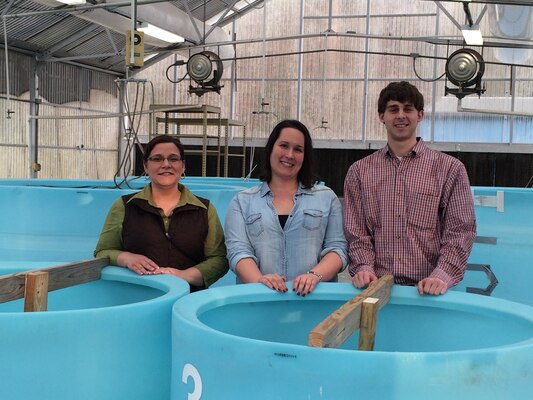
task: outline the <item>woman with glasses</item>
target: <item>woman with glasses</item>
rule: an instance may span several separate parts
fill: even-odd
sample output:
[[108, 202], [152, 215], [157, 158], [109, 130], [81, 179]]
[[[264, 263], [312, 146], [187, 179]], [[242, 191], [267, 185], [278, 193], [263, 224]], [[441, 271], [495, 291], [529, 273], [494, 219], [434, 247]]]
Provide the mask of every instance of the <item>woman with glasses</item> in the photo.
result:
[[259, 282], [274, 290], [281, 292], [287, 292], [286, 281], [293, 281], [293, 291], [304, 296], [312, 291], [320, 281], [337, 281], [337, 275], [347, 264], [347, 244], [343, 231], [341, 204], [334, 192], [326, 186], [317, 184], [317, 177], [313, 170], [313, 157], [312, 141], [308, 130], [300, 121], [286, 120], [279, 123], [273, 130], [266, 144], [263, 168], [262, 183], [237, 194], [228, 207], [225, 224], [225, 234], [230, 267], [236, 274], [239, 282], [246, 283]]
[[190, 284], [191, 292], [206, 288], [223, 276], [228, 271], [228, 265], [222, 227], [215, 208], [208, 200], [195, 196], [179, 181], [185, 171], [185, 156], [184, 147], [178, 139], [169, 135], [160, 135], [152, 139], [146, 146], [143, 163], [146, 174], [150, 177], [151, 183], [139, 192], [121, 197], [113, 204], [107, 216], [94, 253], [95, 257], [109, 257], [111, 264], [126, 267], [139, 275], [162, 274], [172, 274], [185, 280]]

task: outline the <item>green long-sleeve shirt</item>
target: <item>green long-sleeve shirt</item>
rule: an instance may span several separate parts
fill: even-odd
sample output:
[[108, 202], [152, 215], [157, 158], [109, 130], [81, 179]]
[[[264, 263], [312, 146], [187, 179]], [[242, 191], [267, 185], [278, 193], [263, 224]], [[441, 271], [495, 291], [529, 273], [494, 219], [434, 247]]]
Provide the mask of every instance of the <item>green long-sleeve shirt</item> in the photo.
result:
[[[228, 262], [226, 256], [226, 251], [223, 230], [215, 208], [210, 202], [207, 211], [208, 209], [208, 233], [204, 243], [204, 250], [205, 260], [195, 266], [201, 273], [206, 287], [208, 287], [224, 275], [228, 270]], [[122, 232], [122, 226], [125, 214], [125, 207], [122, 198], [118, 198], [115, 202], [108, 213], [97, 244], [94, 254], [95, 257], [109, 257], [110, 264], [117, 265], [117, 259], [119, 254], [123, 251]], [[203, 203], [182, 184], [177, 184], [181, 193], [181, 198], [176, 208], [189, 204], [201, 207], [205, 209], [206, 207]], [[137, 192], [134, 196], [148, 201], [150, 205], [156, 207], [153, 201], [151, 190], [151, 185], [146, 185], [141, 192]], [[160, 214], [163, 220], [166, 232], [168, 231], [169, 217], [165, 215], [162, 209], [160, 209]]]

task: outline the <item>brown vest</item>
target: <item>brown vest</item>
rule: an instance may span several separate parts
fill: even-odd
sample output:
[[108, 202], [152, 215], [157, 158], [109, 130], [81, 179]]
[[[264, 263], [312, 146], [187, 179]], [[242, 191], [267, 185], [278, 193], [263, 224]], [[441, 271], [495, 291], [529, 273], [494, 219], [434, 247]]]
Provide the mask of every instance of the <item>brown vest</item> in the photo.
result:
[[[165, 233], [163, 220], [158, 209], [150, 205], [147, 200], [135, 198], [128, 202], [133, 194], [122, 196], [125, 206], [125, 213], [122, 230], [123, 250], [144, 255], [151, 259], [161, 267], [171, 267], [183, 270], [200, 263], [205, 260], [204, 245], [208, 230], [208, 209], [189, 204], [174, 209], [169, 221], [168, 233]], [[209, 201], [202, 198], [198, 198], [208, 207]], [[191, 290], [198, 289], [191, 286]]]

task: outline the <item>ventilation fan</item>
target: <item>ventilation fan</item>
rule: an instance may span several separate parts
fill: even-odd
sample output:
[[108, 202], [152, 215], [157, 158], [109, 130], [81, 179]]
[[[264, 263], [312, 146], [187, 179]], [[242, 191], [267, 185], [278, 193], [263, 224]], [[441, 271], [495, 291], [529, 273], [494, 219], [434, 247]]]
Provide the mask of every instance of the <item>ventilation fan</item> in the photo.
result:
[[217, 54], [209, 51], [204, 51], [195, 54], [190, 57], [187, 63], [187, 72], [191, 79], [196, 82], [198, 86], [189, 85], [189, 93], [194, 93], [200, 96], [207, 92], [213, 91], [220, 94], [220, 89], [224, 86], [218, 85], [223, 73], [223, 64]]
[[481, 88], [481, 79], [484, 73], [485, 67], [482, 56], [474, 50], [466, 48], [458, 50], [451, 54], [446, 63], [445, 69], [447, 79], [459, 88], [451, 88], [445, 87], [445, 94], [452, 94], [459, 98], [462, 98], [470, 94], [476, 94], [479, 96], [485, 92], [485, 88]]

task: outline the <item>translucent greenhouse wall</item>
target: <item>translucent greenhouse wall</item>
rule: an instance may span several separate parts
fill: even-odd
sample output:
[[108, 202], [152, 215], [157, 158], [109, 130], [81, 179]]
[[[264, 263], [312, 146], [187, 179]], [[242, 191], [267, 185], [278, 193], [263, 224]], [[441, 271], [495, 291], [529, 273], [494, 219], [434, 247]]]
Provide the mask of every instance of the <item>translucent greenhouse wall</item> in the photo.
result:
[[[244, 15], [226, 28], [237, 36], [236, 51], [238, 59], [225, 62], [222, 93], [207, 93], [200, 99], [188, 93], [189, 79], [176, 83], [166, 78], [167, 69], [178, 59], [186, 62], [188, 54], [174, 54], [137, 73], [134, 78], [147, 81], [144, 86], [132, 81], [121, 93], [115, 84], [114, 77], [68, 65], [45, 63], [39, 71], [42, 88], [35, 96], [40, 102], [39, 116], [31, 115], [27, 82], [34, 78], [31, 58], [20, 54], [10, 56], [12, 87], [10, 101], [0, 95], [0, 109], [15, 111], [0, 120], [0, 158], [11, 162], [0, 165], [0, 177], [11, 178], [32, 177], [82, 179], [111, 179], [122, 159], [119, 143], [125, 148], [124, 136], [136, 136], [145, 142], [151, 133], [148, 115], [133, 114], [156, 104], [207, 104], [220, 107], [222, 117], [246, 123], [248, 146], [262, 146], [275, 123], [284, 118], [298, 118], [311, 129], [316, 148], [368, 148], [385, 139], [385, 132], [376, 115], [376, 105], [380, 90], [391, 81], [407, 80], [419, 87], [426, 100], [426, 121], [421, 125], [420, 136], [451, 151], [460, 143], [473, 144], [470, 148], [463, 146], [462, 151], [479, 151], [477, 144], [491, 145], [491, 151], [506, 152], [511, 144], [526, 153], [533, 153], [531, 82], [533, 71], [529, 62], [511, 65], [499, 60], [502, 50], [488, 46], [482, 51], [486, 66], [483, 81], [486, 91], [480, 96], [467, 96], [465, 103], [474, 109], [494, 110], [494, 115], [458, 112], [456, 97], [444, 94], [451, 83], [444, 76], [447, 57], [454, 51], [463, 48], [460, 30], [434, 2], [419, 1], [398, 3], [392, 11], [387, 1], [360, 2], [336, 0], [330, 2], [311, 0], [297, 1], [269, 0], [262, 7]], [[461, 3], [447, 2], [444, 6], [457, 22], [465, 17]], [[434, 37], [454, 38], [451, 45], [437, 45], [422, 39]], [[480, 21], [483, 35], [492, 36], [489, 17]], [[238, 145], [242, 135], [239, 129], [229, 130], [230, 142]], [[480, 15], [484, 5], [473, 3], [469, 6], [474, 15]], [[180, 133], [201, 134], [201, 127], [190, 127]], [[6, 94], [5, 79], [0, 79], [0, 93]], [[106, 118], [111, 114], [121, 112], [129, 117]], [[169, 75], [183, 76], [183, 70], [178, 68]], [[33, 161], [40, 164], [41, 171], [32, 170]], [[498, 115], [505, 111], [524, 115]], [[169, 131], [174, 134], [178, 128], [170, 125]], [[38, 131], [27, 121], [38, 123]]]

